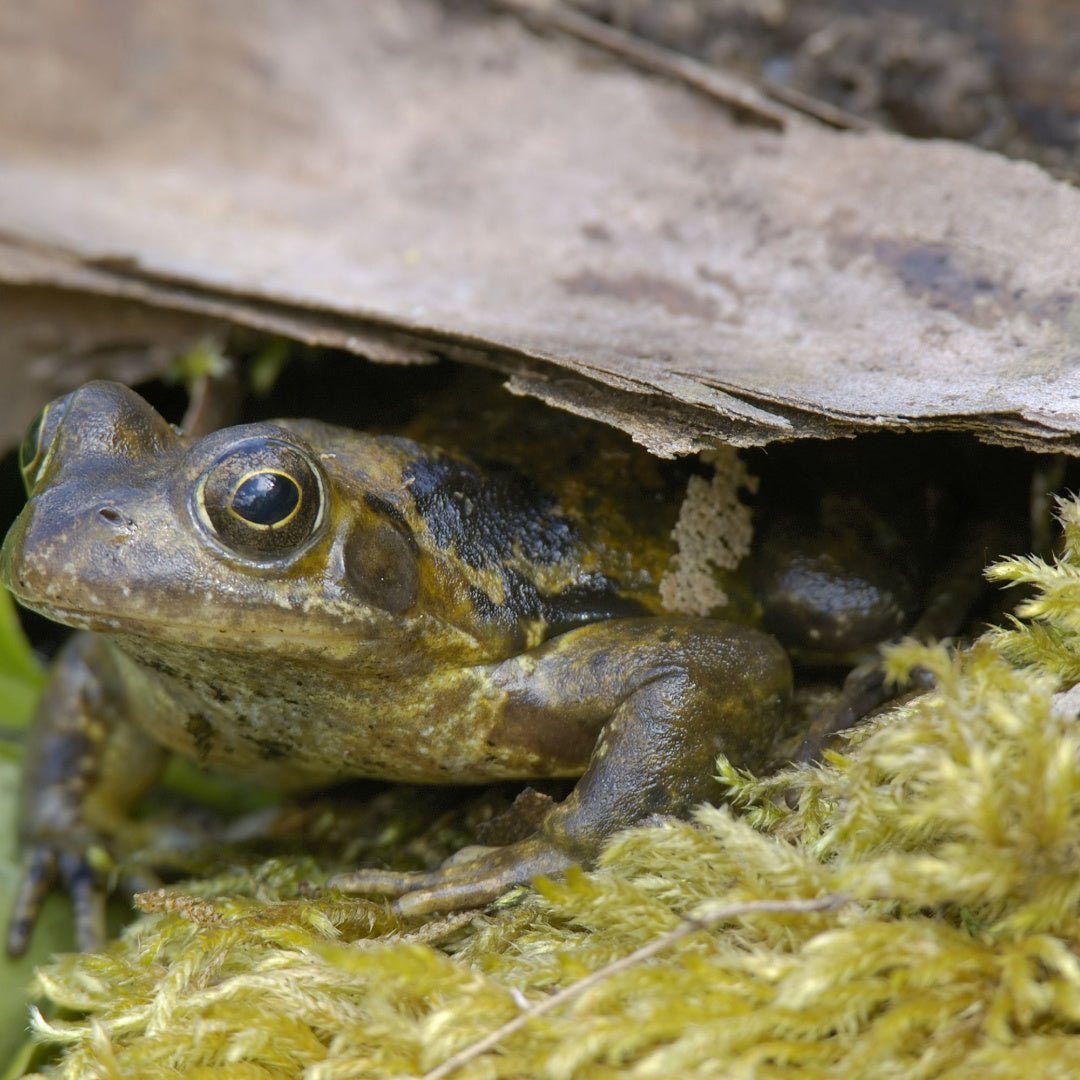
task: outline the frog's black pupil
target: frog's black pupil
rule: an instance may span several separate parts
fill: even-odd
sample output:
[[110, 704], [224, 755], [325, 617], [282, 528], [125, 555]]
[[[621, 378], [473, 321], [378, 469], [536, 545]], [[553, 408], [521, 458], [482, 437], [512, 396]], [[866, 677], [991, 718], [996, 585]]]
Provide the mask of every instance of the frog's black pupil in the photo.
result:
[[273, 526], [288, 518], [300, 502], [300, 490], [297, 484], [289, 477], [277, 472], [263, 472], [252, 475], [241, 483], [235, 491], [232, 501], [232, 508], [237, 515], [256, 525]]

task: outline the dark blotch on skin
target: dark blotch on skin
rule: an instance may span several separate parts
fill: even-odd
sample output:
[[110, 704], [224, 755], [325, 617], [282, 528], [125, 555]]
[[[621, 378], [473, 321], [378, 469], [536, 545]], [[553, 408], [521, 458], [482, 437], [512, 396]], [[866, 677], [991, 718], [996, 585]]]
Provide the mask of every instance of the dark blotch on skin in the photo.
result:
[[543, 622], [545, 639], [594, 622], [645, 614], [645, 609], [638, 602], [617, 595], [610, 580], [599, 574], [592, 575], [555, 595], [543, 595], [530, 579], [513, 569], [505, 569], [502, 574], [505, 600], [499, 605], [478, 588], [468, 589], [471, 605], [481, 618], [505, 630], [513, 630], [523, 622], [534, 621]]
[[593, 574], [544, 601], [544, 617], [547, 624], [547, 636], [554, 636], [590, 623], [649, 614], [647, 609], [638, 601], [618, 595], [614, 590], [614, 584], [603, 575]]
[[534, 583], [524, 575], [512, 569], [506, 569], [502, 575], [504, 598], [502, 603], [496, 603], [480, 589], [471, 587], [468, 591], [472, 606], [483, 619], [505, 629], [513, 629], [519, 622], [543, 619], [545, 614], [545, 602]]
[[419, 517], [426, 522], [434, 543], [442, 549], [452, 549], [466, 565], [479, 569], [500, 565], [516, 557], [547, 566], [571, 555], [577, 538], [570, 524], [555, 511], [554, 500], [515, 471], [507, 469], [481, 471], [470, 464], [447, 456], [420, 456], [404, 470], [403, 478], [414, 498]]
[[149, 668], [154, 671], [171, 678], [181, 678], [181, 673], [174, 667], [158, 659], [144, 659], [140, 661], [144, 666]]
[[191, 737], [199, 760], [204, 761], [212, 749], [216, 737], [213, 727], [201, 713], [190, 713], [185, 723], [185, 729]]
[[292, 751], [292, 747], [286, 743], [266, 737], [252, 737], [251, 741], [258, 749], [260, 756], [267, 760], [277, 760], [287, 757]]
[[[522, 619], [535, 618], [539, 610], [538, 595], [533, 587], [531, 598], [527, 592], [515, 599], [513, 592], [507, 590], [505, 602], [497, 605], [482, 589], [471, 586], [466, 590], [471, 607], [483, 621], [510, 631], [517, 629], [518, 622]], [[524, 647], [524, 635], [519, 633], [517, 648]], [[520, 580], [520, 575], [512, 575]]]

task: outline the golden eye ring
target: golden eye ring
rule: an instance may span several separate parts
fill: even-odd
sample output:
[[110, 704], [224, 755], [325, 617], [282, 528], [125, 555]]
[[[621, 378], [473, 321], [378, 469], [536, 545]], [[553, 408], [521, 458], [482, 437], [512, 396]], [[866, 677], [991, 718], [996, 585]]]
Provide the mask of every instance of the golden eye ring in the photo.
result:
[[234, 443], [219, 453], [196, 481], [191, 497], [193, 516], [210, 542], [228, 554], [249, 561], [275, 563], [290, 559], [310, 545], [320, 532], [325, 518], [326, 486], [316, 460], [299, 445], [273, 436], [252, 436]]

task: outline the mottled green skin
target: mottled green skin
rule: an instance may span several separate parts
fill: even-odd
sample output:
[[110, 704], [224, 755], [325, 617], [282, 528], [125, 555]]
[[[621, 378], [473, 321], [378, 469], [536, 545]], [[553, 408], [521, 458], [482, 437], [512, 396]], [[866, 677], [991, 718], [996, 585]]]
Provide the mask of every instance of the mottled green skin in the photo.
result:
[[[37, 719], [28, 761], [22, 832], [29, 867], [9, 936], [9, 949], [22, 949], [42, 895], [58, 875], [74, 896], [80, 940], [90, 946], [100, 939], [100, 892], [84, 853], [108, 842], [132, 804], [161, 771], [164, 748], [211, 767], [296, 791], [354, 776], [430, 782], [581, 776], [571, 796], [552, 810], [535, 837], [428, 875], [362, 873], [340, 884], [360, 891], [404, 894], [398, 908], [411, 912], [483, 904], [511, 884], [593, 857], [607, 835], [654, 812], [679, 812], [715, 794], [712, 767], [719, 752], [749, 766], [761, 761], [782, 718], [792, 679], [787, 656], [772, 636], [734, 623], [653, 614], [651, 566], [604, 538], [631, 532], [635, 505], [608, 530], [510, 472], [490, 471], [411, 441], [299, 421], [225, 429], [188, 444], [131, 390], [95, 382], [54, 404], [23, 454], [30, 499], [2, 548], [2, 578], [21, 603], [62, 623], [95, 632], [75, 638], [57, 667]], [[213, 521], [248, 536], [212, 493], [236, 479], [220, 471], [242, 445], [246, 469], [302, 472], [300, 508], [280, 532], [255, 530], [258, 554], [234, 548]]]

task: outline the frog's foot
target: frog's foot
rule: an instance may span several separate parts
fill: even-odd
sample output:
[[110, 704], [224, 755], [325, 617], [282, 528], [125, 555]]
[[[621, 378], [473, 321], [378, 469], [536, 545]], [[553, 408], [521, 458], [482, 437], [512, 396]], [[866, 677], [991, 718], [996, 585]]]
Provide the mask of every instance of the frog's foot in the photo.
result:
[[880, 656], [876, 655], [871, 659], [855, 667], [846, 678], [838, 698], [822, 709], [814, 719], [795, 755], [795, 761], [802, 764], [812, 764], [820, 761], [828, 744], [834, 736], [853, 727], [876, 708], [886, 702], [896, 692], [889, 688]]
[[882, 658], [878, 655], [854, 668], [846, 678], [837, 700], [822, 710], [812, 723], [795, 756], [796, 763], [811, 764], [821, 761], [825, 750], [834, 736], [852, 728], [882, 706], [895, 701], [912, 692], [920, 692], [932, 687], [932, 678], [924, 669], [915, 668], [905, 682], [896, 685], [887, 679]]
[[141, 848], [146, 826], [132, 823], [127, 812], [155, 780], [165, 763], [165, 751], [127, 717], [126, 709], [135, 696], [126, 688], [116, 652], [103, 636], [81, 632], [71, 637], [56, 660], [28, 735], [19, 814], [19, 838], [24, 857], [22, 877], [8, 926], [7, 948], [10, 955], [23, 954], [47, 894], [55, 888], [67, 891], [73, 902], [75, 936], [80, 949], [98, 948], [105, 939], [105, 896], [110, 889], [126, 889], [135, 880], [117, 869], [119, 857]]
[[414, 916], [480, 907], [494, 900], [514, 886], [528, 884], [537, 876], [560, 874], [576, 862], [557, 846], [538, 837], [497, 848], [473, 847], [464, 849], [440, 868], [432, 871], [402, 872], [375, 870], [361, 870], [336, 876], [328, 882], [329, 886], [350, 894], [396, 897], [392, 909], [399, 915]]
[[17, 957], [26, 951], [33, 928], [39, 916], [46, 897], [58, 883], [71, 896], [76, 943], [83, 951], [99, 948], [105, 940], [105, 891], [89, 859], [83, 855], [57, 850], [44, 845], [36, 845], [27, 850], [20, 887], [10, 917], [7, 934], [7, 951], [10, 956]]
[[161, 882], [153, 873], [143, 868], [121, 873], [116, 881], [109, 857], [102, 848], [89, 848], [84, 852], [64, 849], [44, 843], [36, 843], [26, 850], [19, 889], [8, 922], [6, 946], [9, 957], [18, 957], [25, 953], [33, 930], [48, 894], [58, 887], [70, 895], [73, 912], [73, 927], [77, 948], [83, 952], [102, 948], [106, 939], [105, 909], [108, 894], [113, 891], [125, 896], [159, 887]]

